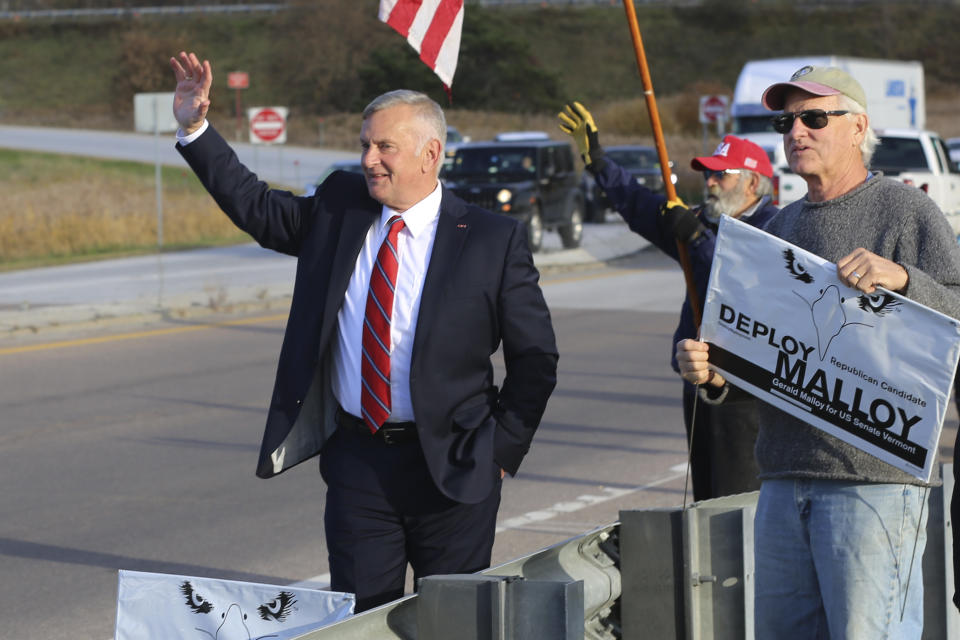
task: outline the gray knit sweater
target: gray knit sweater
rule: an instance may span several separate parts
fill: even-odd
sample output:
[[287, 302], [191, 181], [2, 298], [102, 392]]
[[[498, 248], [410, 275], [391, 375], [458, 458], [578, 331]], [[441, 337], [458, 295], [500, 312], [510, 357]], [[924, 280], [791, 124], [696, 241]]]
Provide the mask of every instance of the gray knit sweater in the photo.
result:
[[[960, 249], [944, 216], [930, 198], [918, 189], [878, 175], [847, 194], [825, 202], [809, 202], [805, 199], [790, 204], [769, 222], [765, 230], [834, 263], [860, 246], [904, 266], [910, 278], [904, 296], [956, 318], [960, 318]], [[872, 456], [765, 403], [761, 403], [756, 454], [761, 478], [810, 478], [872, 482], [921, 484], [917, 479]]]

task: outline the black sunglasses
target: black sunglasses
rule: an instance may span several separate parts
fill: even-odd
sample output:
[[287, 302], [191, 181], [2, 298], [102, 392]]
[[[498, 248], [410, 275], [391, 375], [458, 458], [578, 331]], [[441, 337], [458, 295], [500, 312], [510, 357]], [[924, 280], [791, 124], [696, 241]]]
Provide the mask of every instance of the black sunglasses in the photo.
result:
[[785, 113], [772, 117], [771, 120], [774, 130], [779, 133], [784, 134], [792, 130], [795, 121], [798, 117], [806, 127], [812, 129], [821, 129], [827, 126], [829, 121], [828, 117], [831, 116], [847, 114], [849, 111], [843, 110], [826, 111], [821, 109], [811, 109], [793, 113]]

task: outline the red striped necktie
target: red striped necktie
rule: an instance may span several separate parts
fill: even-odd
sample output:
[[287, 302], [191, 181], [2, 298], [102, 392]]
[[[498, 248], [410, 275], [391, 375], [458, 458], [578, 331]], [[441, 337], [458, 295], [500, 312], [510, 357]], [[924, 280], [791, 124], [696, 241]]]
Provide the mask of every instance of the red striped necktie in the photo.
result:
[[391, 413], [390, 359], [391, 349], [391, 320], [398, 265], [397, 238], [405, 223], [400, 216], [392, 216], [388, 222], [389, 230], [379, 250], [371, 275], [362, 334], [361, 395], [362, 417], [372, 432], [376, 432]]

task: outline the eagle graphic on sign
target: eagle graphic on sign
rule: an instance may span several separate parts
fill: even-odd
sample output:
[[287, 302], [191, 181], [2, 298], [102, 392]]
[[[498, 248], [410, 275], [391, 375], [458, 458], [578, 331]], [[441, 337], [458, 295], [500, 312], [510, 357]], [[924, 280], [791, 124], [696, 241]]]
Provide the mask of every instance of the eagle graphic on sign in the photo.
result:
[[[841, 296], [839, 286], [832, 284], [819, 290], [819, 296], [811, 301], [798, 291], [792, 291], [805, 302], [809, 308], [818, 343], [818, 354], [822, 362], [825, 358], [831, 343], [846, 327], [856, 325], [870, 327], [874, 326], [863, 322], [848, 321], [844, 303], [848, 300]], [[877, 317], [883, 317], [901, 304], [891, 294], [879, 291], [873, 294], [862, 293], [856, 297], [856, 304], [858, 308]], [[814, 284], [814, 279], [809, 270], [796, 255], [791, 248], [785, 248], [782, 253], [785, 263], [785, 268], [792, 278], [806, 284]]]

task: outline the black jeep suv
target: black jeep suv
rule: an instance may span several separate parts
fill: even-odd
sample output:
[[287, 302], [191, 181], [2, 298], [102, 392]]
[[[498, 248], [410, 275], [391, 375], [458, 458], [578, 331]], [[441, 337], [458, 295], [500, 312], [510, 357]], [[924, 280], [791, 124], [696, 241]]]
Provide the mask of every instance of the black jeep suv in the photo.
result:
[[557, 230], [566, 249], [580, 246], [583, 230], [583, 199], [571, 144], [547, 139], [528, 139], [518, 135], [520, 139], [505, 141], [473, 142], [458, 145], [444, 168], [442, 177], [446, 186], [465, 201], [495, 212], [515, 217], [526, 225], [529, 245], [533, 252], [541, 248], [544, 230]]

